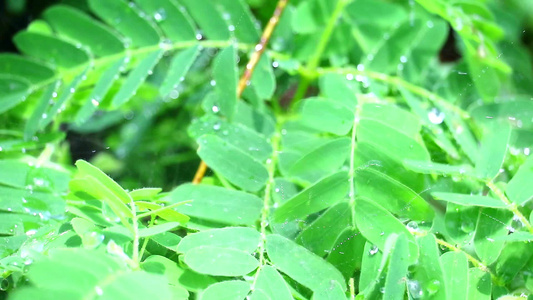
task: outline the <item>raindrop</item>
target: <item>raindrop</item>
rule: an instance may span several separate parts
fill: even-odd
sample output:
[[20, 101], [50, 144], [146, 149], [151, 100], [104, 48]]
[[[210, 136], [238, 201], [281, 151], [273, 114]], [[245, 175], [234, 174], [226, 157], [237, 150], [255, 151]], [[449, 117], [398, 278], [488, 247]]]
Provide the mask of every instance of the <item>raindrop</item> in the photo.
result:
[[[525, 149], [524, 147], [524, 155], [529, 156], [530, 154], [530, 148], [526, 147]], [[1, 152], [1, 148], [0, 146], [0, 150]]]
[[225, 20], [229, 20], [231, 17], [231, 15], [229, 13], [225, 12], [222, 14], [223, 19]]
[[43, 119], [46, 119], [47, 118], [47, 114], [45, 113], [43, 113], [42, 116]]
[[211, 86], [216, 86], [216, 81], [215, 80], [211, 80], [210, 83]]
[[177, 99], [179, 96], [179, 91], [175, 89], [173, 90], [169, 93], [169, 97], [172, 99]]
[[279, 67], [279, 63], [276, 61], [275, 60], [272, 64], [273, 68], [275, 68]]
[[407, 57], [403, 55], [400, 57], [401, 64], [402, 63], [406, 63], [407, 61]]
[[434, 23], [431, 21], [427, 21], [426, 24], [428, 28], [433, 28], [434, 27]]
[[75, 88], [70, 88], [69, 92], [70, 90], [70, 93], [74, 93], [75, 92]]
[[91, 102], [93, 106], [99, 106], [100, 103], [95, 99], [91, 99]]
[[374, 245], [370, 248], [369, 253], [372, 256], [376, 254], [379, 250], [377, 246], [375, 245]]
[[53, 92], [52, 97], [55, 98], [57, 97], [57, 92]]
[[218, 113], [220, 110], [218, 106], [214, 105], [213, 107], [212, 105], [212, 110], [214, 113]]
[[354, 75], [350, 73], [349, 73], [346, 75], [346, 79], [350, 81], [354, 79]]
[[196, 39], [199, 40], [201, 40], [203, 37], [201, 33], [197, 33], [196, 35]]
[[255, 47], [255, 51], [261, 51], [263, 49], [263, 45], [261, 44], [257, 44]]
[[228, 28], [229, 31], [231, 32], [235, 31], [235, 26], [233, 25], [229, 25]]
[[102, 296], [103, 295], [103, 291], [101, 287], [97, 286], [95, 288], [95, 292], [98, 296]]
[[430, 295], [432, 295], [438, 292], [439, 289], [441, 284], [439, 280], [434, 280], [430, 282], [429, 283], [427, 286], [427, 290]]
[[358, 64], [357, 66], [357, 70], [360, 71], [364, 71], [365, 67], [363, 64]]
[[429, 112], [428, 114], [428, 118], [431, 123], [436, 124], [440, 124], [444, 121], [445, 115], [444, 113], [440, 111], [436, 108], [432, 108]]
[[408, 222], [406, 226], [409, 231], [412, 232], [417, 232], [419, 229], [418, 223], [414, 221], [409, 221], [411, 222]]
[[213, 125], [213, 130], [217, 131], [221, 128], [221, 124], [218, 122]]
[[409, 293], [412, 297], [414, 299], [418, 299], [422, 298], [423, 294], [420, 284], [417, 280], [408, 280], [407, 285]]
[[160, 8], [160, 9], [156, 11], [153, 17], [158, 22], [160, 22], [166, 19], [167, 15], [165, 10], [162, 8]]
[[374, 55], [373, 54], [369, 54], [368, 53], [367, 58], [368, 61], [372, 61], [374, 59]]

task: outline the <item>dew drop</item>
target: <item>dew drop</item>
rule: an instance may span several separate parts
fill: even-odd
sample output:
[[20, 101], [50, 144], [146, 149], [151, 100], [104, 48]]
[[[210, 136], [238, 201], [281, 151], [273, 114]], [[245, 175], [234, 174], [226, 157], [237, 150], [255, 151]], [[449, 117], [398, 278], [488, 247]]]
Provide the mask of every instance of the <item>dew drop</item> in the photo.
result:
[[91, 102], [93, 106], [99, 106], [100, 103], [95, 99], [91, 99]]
[[217, 131], [220, 130], [221, 126], [222, 125], [218, 122], [213, 125], [213, 130]]
[[162, 8], [161, 8], [155, 12], [153, 17], [157, 21], [155, 22], [160, 22], [165, 20], [167, 16], [167, 15], [166, 11]]
[[279, 67], [279, 63], [277, 61], [273, 61], [272, 66], [274, 68], [275, 68]]
[[212, 105], [212, 110], [214, 113], [218, 113], [220, 110], [218, 106], [214, 105], [213, 107]]
[[445, 115], [444, 113], [440, 111], [436, 108], [432, 108], [428, 113], [428, 118], [431, 123], [436, 124], [440, 124], [444, 121]]
[[376, 254], [379, 250], [377, 246], [375, 245], [374, 245], [370, 248], [369, 253], [372, 256]]
[[407, 283], [407, 287], [410, 295], [411, 295], [413, 299], [418, 299], [422, 298], [423, 294], [423, 291], [421, 287], [419, 282], [416, 280], [409, 280]]
[[101, 287], [97, 286], [95, 288], [95, 292], [98, 296], [102, 296], [103, 295], [103, 291]]
[[349, 73], [346, 75], [346, 79], [350, 81], [354, 79], [354, 75], [350, 73]]
[[261, 51], [263, 49], [263, 45], [261, 44], [257, 44], [255, 47], [255, 51]]
[[365, 70], [365, 66], [362, 64], [358, 64], [357, 66], [357, 70], [360, 71], [364, 71]]
[[434, 23], [431, 21], [427, 21], [426, 24], [428, 28], [433, 28], [434, 27]]
[[438, 280], [434, 280], [430, 282], [429, 283], [427, 286], [427, 290], [430, 295], [432, 295], [438, 292], [440, 288], [441, 282]]
[[419, 229], [418, 223], [414, 221], [409, 221], [411, 222], [408, 222], [406, 226], [409, 231], [412, 232], [417, 232]]
[[234, 25], [230, 25], [229, 24], [228, 29], [230, 32], [234, 32], [235, 30], [235, 26]]
[[406, 56], [403, 56], [403, 54], [400, 58], [400, 62], [402, 63], [406, 63], [408, 61]]
[[216, 86], [216, 81], [215, 80], [211, 80], [210, 83], [211, 86]]
[[203, 37], [201, 33], [197, 33], [196, 35], [196, 39], [198, 40], [202, 40]]
[[179, 91], [175, 89], [173, 90], [169, 93], [169, 97], [172, 99], [177, 99], [179, 96]]

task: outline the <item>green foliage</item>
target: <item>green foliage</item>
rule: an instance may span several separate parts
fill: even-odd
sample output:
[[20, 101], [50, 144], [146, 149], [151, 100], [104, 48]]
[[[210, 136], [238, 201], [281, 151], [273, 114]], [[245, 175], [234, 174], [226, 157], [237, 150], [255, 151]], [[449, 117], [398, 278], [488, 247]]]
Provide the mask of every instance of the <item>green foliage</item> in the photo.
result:
[[[533, 121], [531, 51], [521, 41], [521, 35], [532, 30], [533, 10], [521, 1], [367, 0], [291, 0], [280, 18], [272, 13], [276, 1], [248, 0], [85, 0], [53, 5], [12, 39], [21, 54], [0, 53], [0, 299], [335, 299], [524, 299], [533, 297], [533, 186]], [[201, 159], [211, 169], [200, 184], [189, 184]], [[258, 43], [266, 23], [279, 21], [266, 48]], [[447, 63], [439, 61], [439, 51], [456, 47], [460, 59]], [[248, 81], [239, 88], [239, 74], [252, 72]], [[255, 68], [248, 59], [265, 49]], [[456, 37], [456, 45], [445, 43], [451, 33]], [[81, 140], [93, 141], [79, 146]]]

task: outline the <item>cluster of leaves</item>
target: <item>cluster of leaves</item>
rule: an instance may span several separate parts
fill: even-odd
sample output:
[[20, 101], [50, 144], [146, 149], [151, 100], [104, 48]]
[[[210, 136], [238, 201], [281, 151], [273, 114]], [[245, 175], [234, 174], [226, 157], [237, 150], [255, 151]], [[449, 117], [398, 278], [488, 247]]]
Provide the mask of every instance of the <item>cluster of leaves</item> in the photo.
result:
[[[9, 299], [342, 299], [505, 299], [533, 298], [533, 185], [533, 101], [533, 78], [530, 55], [520, 42], [524, 20], [533, 15], [530, 6], [521, 2], [418, 0], [401, 1], [367, 0], [314, 0], [289, 2], [280, 18], [266, 2], [235, 0], [88, 0], [72, 5], [53, 5], [13, 39], [22, 55], [0, 53], [0, 298], [9, 294]], [[101, 134], [104, 149], [89, 162], [79, 159], [73, 167], [65, 127], [71, 135]], [[450, 31], [457, 36], [460, 61], [442, 65], [437, 57]], [[255, 66], [245, 63], [252, 52], [262, 50], [260, 23], [277, 23], [268, 48]], [[200, 184], [180, 183], [190, 180], [200, 158], [213, 172]], [[254, 71], [242, 94], [237, 88], [240, 70]], [[115, 175], [120, 185], [102, 171]]]

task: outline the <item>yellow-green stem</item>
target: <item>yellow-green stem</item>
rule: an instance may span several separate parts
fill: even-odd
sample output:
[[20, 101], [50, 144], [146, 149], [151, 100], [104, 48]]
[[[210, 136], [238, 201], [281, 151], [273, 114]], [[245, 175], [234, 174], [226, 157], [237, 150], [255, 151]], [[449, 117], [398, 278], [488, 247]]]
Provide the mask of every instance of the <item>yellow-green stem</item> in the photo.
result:
[[505, 195], [503, 191], [491, 180], [485, 182], [487, 186], [502, 202], [506, 204], [508, 208], [520, 221], [527, 229], [530, 233], [533, 233], [533, 228], [526, 217], [521, 213], [516, 204], [511, 202]]

